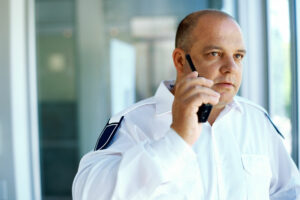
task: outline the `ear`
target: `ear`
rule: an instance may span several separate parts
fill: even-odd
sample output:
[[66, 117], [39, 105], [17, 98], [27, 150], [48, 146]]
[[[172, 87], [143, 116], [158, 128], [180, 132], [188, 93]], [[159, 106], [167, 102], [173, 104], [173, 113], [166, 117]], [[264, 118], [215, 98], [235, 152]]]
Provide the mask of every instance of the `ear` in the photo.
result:
[[185, 57], [185, 53], [182, 49], [178, 48], [175, 48], [172, 55], [173, 59], [173, 62], [175, 66], [178, 76], [179, 75], [184, 73], [184, 66], [186, 61]]

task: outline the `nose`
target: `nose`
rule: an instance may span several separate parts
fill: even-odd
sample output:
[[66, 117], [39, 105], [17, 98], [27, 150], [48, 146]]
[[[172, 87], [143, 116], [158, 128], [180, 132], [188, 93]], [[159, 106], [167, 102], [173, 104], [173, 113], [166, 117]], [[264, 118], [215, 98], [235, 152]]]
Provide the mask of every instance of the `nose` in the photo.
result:
[[239, 66], [238, 66], [233, 57], [234, 56], [231, 56], [227, 55], [229, 56], [224, 56], [222, 60], [222, 65], [220, 69], [221, 73], [231, 73], [236, 70], [237, 70]]

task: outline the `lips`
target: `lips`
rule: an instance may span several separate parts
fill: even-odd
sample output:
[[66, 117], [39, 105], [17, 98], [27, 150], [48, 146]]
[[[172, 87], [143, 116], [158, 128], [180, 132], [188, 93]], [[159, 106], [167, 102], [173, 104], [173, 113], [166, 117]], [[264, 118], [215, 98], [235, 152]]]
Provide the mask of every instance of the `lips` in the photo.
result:
[[233, 87], [234, 84], [230, 82], [219, 82], [221, 83], [216, 83], [218, 86], [218, 84], [223, 85], [232, 85]]
[[215, 83], [215, 86], [220, 87], [226, 88], [230, 88], [235, 86], [233, 82], [229, 81], [221, 81], [223, 82], [219, 82]]

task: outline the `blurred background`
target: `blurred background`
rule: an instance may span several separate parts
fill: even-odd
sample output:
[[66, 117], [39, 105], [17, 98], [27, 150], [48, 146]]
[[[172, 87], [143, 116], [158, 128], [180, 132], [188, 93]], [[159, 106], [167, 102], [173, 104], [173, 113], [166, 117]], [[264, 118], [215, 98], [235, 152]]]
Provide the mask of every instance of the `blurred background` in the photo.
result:
[[110, 116], [139, 100], [152, 96], [161, 81], [167, 79], [175, 79], [175, 71], [172, 61], [176, 28], [181, 19], [193, 11], [210, 8], [223, 10], [235, 17], [242, 27], [246, 43], [247, 55], [244, 64], [243, 82], [239, 94], [264, 107], [285, 137], [284, 142], [288, 151], [299, 167], [299, 105], [298, 57], [299, 52], [298, 43], [300, 19], [297, 11], [300, 7], [295, 0], [134, 0], [0, 0], [0, 190], [0, 200], [18, 199], [23, 200], [71, 200], [71, 186], [81, 157], [93, 149], [99, 135]]

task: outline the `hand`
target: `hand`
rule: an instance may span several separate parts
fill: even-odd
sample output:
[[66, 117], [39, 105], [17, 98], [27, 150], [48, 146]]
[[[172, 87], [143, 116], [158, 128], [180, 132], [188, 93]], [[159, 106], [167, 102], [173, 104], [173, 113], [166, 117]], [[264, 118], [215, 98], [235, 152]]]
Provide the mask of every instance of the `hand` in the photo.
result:
[[200, 135], [202, 128], [202, 124], [198, 123], [198, 119], [197, 112], [199, 107], [203, 104], [209, 103], [215, 105], [219, 102], [220, 94], [211, 89], [213, 85], [213, 81], [202, 77], [198, 77], [198, 72], [192, 72], [187, 75], [180, 80], [175, 86], [174, 102], [172, 108], [172, 114], [173, 120], [171, 126], [188, 144], [192, 146], [196, 142]]

